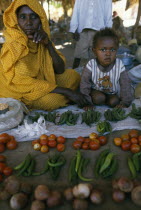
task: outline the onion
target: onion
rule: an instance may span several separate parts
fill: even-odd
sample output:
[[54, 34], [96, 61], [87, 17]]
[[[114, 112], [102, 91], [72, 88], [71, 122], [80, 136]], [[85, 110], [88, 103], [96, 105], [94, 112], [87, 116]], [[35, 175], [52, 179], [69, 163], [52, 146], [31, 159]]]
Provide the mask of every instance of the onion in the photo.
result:
[[123, 201], [124, 199], [125, 201], [125, 192], [122, 191], [118, 189], [115, 189], [112, 194], [112, 197], [115, 202], [119, 202], [118, 203]]
[[21, 183], [20, 182], [16, 177], [12, 176], [8, 177], [5, 181], [5, 190], [9, 192], [11, 195], [15, 194], [19, 192]]
[[83, 199], [80, 199], [76, 198], [75, 200], [74, 198], [73, 205], [73, 209], [76, 210], [87, 210], [88, 208], [88, 201]]
[[47, 201], [47, 206], [51, 208], [57, 206], [61, 204], [62, 198], [61, 200], [62, 197], [60, 192], [58, 191], [52, 191], [49, 195]]
[[121, 177], [120, 179], [119, 177], [118, 183], [119, 189], [124, 192], [131, 192], [134, 186], [134, 185], [132, 180], [126, 177]]
[[32, 185], [28, 183], [24, 182], [22, 182], [21, 185], [20, 191], [21, 191], [27, 194], [31, 194], [32, 192]]
[[115, 189], [119, 189], [118, 182], [118, 181], [119, 180], [116, 179], [112, 180], [112, 188]]
[[81, 183], [73, 187], [73, 193], [74, 197], [84, 199], [84, 198], [88, 198], [90, 194], [90, 185], [83, 183]]
[[73, 200], [74, 195], [73, 197], [73, 195], [72, 188], [68, 188], [64, 190], [64, 196], [67, 201], [69, 201]]
[[27, 195], [26, 195], [23, 193], [18, 193], [14, 195], [13, 195], [10, 200], [10, 207], [15, 210], [18, 210], [24, 208], [26, 205], [28, 200]]
[[103, 201], [103, 195], [102, 191], [98, 190], [93, 190], [90, 195], [90, 199], [92, 203], [97, 204], [101, 204]]
[[32, 202], [31, 209], [32, 210], [45, 210], [46, 208], [46, 206], [44, 202], [43, 201], [35, 200]]
[[34, 193], [35, 199], [40, 200], [46, 200], [48, 198], [49, 194], [49, 190], [47, 186], [45, 185], [38, 185], [35, 190]]
[[141, 186], [138, 186], [134, 188], [131, 193], [131, 198], [133, 202], [137, 205], [141, 206]]
[[1, 190], [3, 191], [0, 191], [0, 200], [8, 200], [11, 196], [11, 194], [5, 190]]

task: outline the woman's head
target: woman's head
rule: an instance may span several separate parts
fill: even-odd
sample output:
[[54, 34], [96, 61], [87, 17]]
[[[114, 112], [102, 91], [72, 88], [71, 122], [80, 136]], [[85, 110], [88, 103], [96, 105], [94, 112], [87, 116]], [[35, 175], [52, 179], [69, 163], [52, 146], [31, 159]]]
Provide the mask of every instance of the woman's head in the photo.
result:
[[16, 12], [17, 16], [18, 24], [19, 26], [28, 37], [28, 38], [32, 38], [35, 32], [41, 27], [41, 23], [40, 18], [31, 8], [26, 5], [23, 5], [18, 8]]
[[119, 46], [119, 41], [118, 37], [114, 31], [110, 28], [104, 28], [106, 29], [102, 29], [96, 33], [93, 39], [93, 51], [97, 59], [100, 64], [101, 65], [105, 67], [109, 66], [110, 64], [114, 63], [114, 62], [116, 58], [116, 53]]

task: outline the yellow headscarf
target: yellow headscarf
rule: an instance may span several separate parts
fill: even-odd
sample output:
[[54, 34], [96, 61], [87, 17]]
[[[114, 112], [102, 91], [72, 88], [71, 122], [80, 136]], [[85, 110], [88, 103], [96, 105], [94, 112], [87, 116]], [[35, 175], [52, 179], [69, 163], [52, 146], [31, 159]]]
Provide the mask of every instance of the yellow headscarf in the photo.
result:
[[[6, 40], [2, 48], [0, 56], [0, 73], [2, 72], [2, 76], [0, 75], [0, 83], [2, 82], [2, 85], [0, 84], [0, 88], [4, 88], [2, 96], [7, 97], [13, 97], [19, 99], [24, 98], [27, 100], [35, 100], [39, 98], [52, 91], [56, 86], [55, 76], [53, 66], [52, 59], [47, 49], [41, 44], [37, 44], [29, 41], [23, 31], [19, 28], [17, 20], [16, 10], [21, 6], [26, 5], [30, 7], [35, 13], [39, 15], [44, 31], [48, 34], [50, 39], [50, 33], [48, 21], [44, 10], [38, 0], [14, 0], [5, 12], [3, 17], [4, 19], [4, 24], [6, 28], [4, 33]], [[59, 55], [65, 60], [63, 56], [60, 52], [56, 50]]]

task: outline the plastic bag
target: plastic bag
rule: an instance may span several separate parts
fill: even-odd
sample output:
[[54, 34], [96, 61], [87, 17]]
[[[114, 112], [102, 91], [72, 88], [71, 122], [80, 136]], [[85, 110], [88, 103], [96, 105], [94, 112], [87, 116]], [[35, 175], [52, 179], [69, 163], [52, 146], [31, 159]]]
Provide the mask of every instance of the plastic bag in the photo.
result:
[[23, 106], [21, 102], [12, 98], [0, 98], [0, 103], [7, 103], [9, 106], [9, 111], [8, 111], [4, 114], [0, 114], [0, 132], [4, 132], [5, 131], [13, 128], [19, 125], [22, 121], [24, 116], [23, 111]]
[[136, 84], [141, 83], [141, 64], [129, 70], [128, 73], [129, 77], [132, 81], [132, 82]]

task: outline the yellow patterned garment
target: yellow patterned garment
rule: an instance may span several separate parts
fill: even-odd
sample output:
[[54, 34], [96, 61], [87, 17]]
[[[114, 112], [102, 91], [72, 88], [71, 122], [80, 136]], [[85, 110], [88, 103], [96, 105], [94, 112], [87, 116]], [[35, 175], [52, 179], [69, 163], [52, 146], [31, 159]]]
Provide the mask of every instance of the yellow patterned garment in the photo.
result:
[[140, 83], [136, 86], [135, 91], [135, 98], [141, 98], [141, 83]]
[[[52, 110], [61, 107], [66, 106], [69, 101], [66, 97], [60, 94], [50, 93], [53, 90], [58, 86], [59, 87], [69, 88], [73, 90], [77, 89], [79, 85], [80, 81], [80, 77], [78, 73], [73, 70], [67, 70], [62, 74], [55, 75], [53, 67], [52, 59], [47, 49], [41, 44], [37, 44], [27, 39], [27, 37], [18, 26], [17, 18], [16, 13], [17, 8], [23, 5], [29, 6], [34, 12], [38, 14], [41, 20], [43, 28], [50, 38], [50, 32], [48, 23], [44, 9], [42, 7], [37, 0], [14, 0], [4, 13], [4, 24], [6, 29], [4, 33], [6, 41], [4, 43], [0, 53], [0, 97], [9, 97], [17, 99], [23, 102], [31, 108], [37, 109]], [[56, 50], [57, 52], [65, 62], [65, 58], [60, 52]]]

